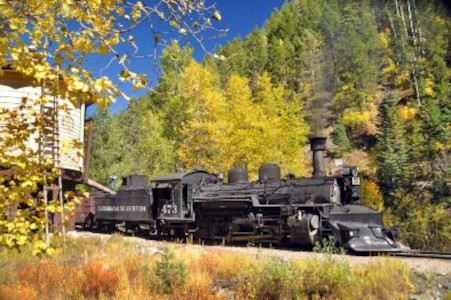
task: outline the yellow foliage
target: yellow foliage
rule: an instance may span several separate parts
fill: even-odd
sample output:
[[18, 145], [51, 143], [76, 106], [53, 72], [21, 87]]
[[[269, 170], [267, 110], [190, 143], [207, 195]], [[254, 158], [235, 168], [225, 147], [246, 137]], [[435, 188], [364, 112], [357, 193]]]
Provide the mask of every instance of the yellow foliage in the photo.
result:
[[426, 95], [431, 96], [435, 96], [434, 86], [435, 86], [434, 80], [432, 78], [428, 77], [425, 81], [424, 92]]
[[395, 85], [399, 87], [406, 83], [406, 82], [410, 80], [410, 72], [406, 70], [405, 69], [402, 73], [395, 77]]
[[380, 32], [379, 35], [379, 39], [381, 42], [384, 48], [387, 49], [389, 48], [390, 38], [389, 39], [390, 32], [388, 31], [384, 32]]
[[308, 95], [309, 94], [312, 92], [312, 84], [309, 82], [304, 82], [306, 83], [301, 83], [300, 85], [301, 87], [301, 91], [302, 89], [303, 93]]
[[446, 21], [443, 17], [437, 16], [434, 18], [434, 21], [438, 24], [442, 25], [446, 24]]
[[184, 164], [186, 168], [190, 169], [196, 166], [200, 166], [206, 169], [216, 172], [220, 171], [220, 166], [215, 158], [220, 150], [219, 138], [223, 131], [220, 116], [224, 106], [224, 98], [220, 91], [215, 85], [216, 79], [212, 73], [204, 68], [193, 60], [190, 65], [183, 71], [181, 85], [182, 93], [189, 103], [188, 112], [190, 119], [182, 131], [183, 138], [183, 142], [178, 149], [178, 154], [179, 158]]
[[401, 106], [398, 111], [400, 117], [403, 121], [404, 122], [409, 122], [413, 120], [416, 116], [418, 114], [418, 110], [415, 108], [404, 105], [405, 106]]
[[392, 74], [396, 69], [396, 65], [392, 59], [388, 57], [386, 57], [384, 58], [385, 64], [386, 65], [382, 70], [382, 72], [385, 74]]
[[362, 204], [378, 211], [383, 211], [384, 209], [384, 201], [381, 193], [379, 187], [376, 182], [369, 180], [364, 180], [363, 183], [361, 193], [361, 198]]
[[179, 157], [186, 168], [201, 166], [209, 170], [220, 172], [227, 172], [232, 166], [244, 166], [249, 170], [251, 177], [255, 177], [261, 164], [267, 162], [279, 163], [284, 173], [294, 173], [298, 175], [306, 175], [307, 167], [306, 160], [303, 156], [302, 147], [306, 142], [309, 128], [305, 122], [300, 100], [296, 95], [292, 95], [282, 86], [273, 86], [267, 73], [256, 79], [257, 90], [254, 96], [251, 92], [248, 79], [235, 75], [231, 75], [224, 91], [215, 86], [217, 75], [206, 70], [198, 64], [194, 62], [183, 71], [181, 87], [189, 105], [188, 111], [190, 118], [183, 130], [183, 142], [180, 146], [178, 152]]
[[355, 134], [359, 135], [364, 133], [369, 134], [376, 134], [375, 117], [377, 116], [377, 112], [375, 109], [375, 105], [371, 105], [369, 110], [365, 111], [355, 110], [346, 110], [343, 114], [343, 124], [348, 128]]

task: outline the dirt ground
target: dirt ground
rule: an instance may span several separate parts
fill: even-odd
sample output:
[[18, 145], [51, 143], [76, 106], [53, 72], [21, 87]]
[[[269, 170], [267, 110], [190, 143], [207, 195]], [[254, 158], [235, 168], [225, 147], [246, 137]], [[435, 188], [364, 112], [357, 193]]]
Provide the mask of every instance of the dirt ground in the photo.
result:
[[[237, 252], [256, 257], [279, 257], [286, 260], [302, 260], [316, 257], [320, 257], [325, 254], [296, 250], [288, 250], [253, 247], [201, 245], [191, 244], [186, 244], [146, 239], [141, 237], [124, 236], [125, 239], [139, 244], [143, 252], [160, 252], [165, 247], [169, 245], [182, 248], [188, 248], [192, 251], [213, 251], [218, 252], [222, 251]], [[451, 260], [424, 258], [392, 257], [392, 259], [402, 260], [406, 264], [411, 267], [414, 272], [418, 274], [422, 274], [433, 273], [439, 276], [445, 276], [449, 278], [451, 274]], [[365, 256], [357, 256], [333, 254], [334, 257], [348, 261], [352, 265], [366, 264], [377, 257]], [[95, 237], [108, 238], [109, 234], [104, 234], [80, 231], [73, 231], [68, 234], [73, 237]]]

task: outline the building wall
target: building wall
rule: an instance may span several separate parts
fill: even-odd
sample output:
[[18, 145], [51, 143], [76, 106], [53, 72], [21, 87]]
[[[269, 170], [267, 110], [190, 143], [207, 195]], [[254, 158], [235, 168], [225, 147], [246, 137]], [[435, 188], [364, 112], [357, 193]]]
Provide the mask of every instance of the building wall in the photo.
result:
[[[65, 99], [57, 98], [59, 106], [63, 104], [68, 107], [67, 111], [58, 110], [58, 137], [59, 143], [55, 144], [58, 148], [59, 164], [56, 164], [59, 168], [83, 172], [83, 158], [77, 154], [83, 153], [83, 148], [79, 149], [72, 146], [73, 140], [82, 144], [84, 140], [84, 117], [85, 108], [83, 103], [72, 103]], [[15, 71], [5, 71], [0, 77], [0, 108], [13, 109], [17, 109], [21, 103], [21, 99], [25, 97], [29, 99], [39, 99], [42, 89], [38, 86], [33, 86], [33, 82], [29, 79], [23, 77]], [[38, 136], [33, 136], [28, 142], [28, 146], [37, 150], [39, 146], [34, 140]], [[48, 146], [48, 151], [45, 151], [47, 157], [51, 157], [50, 146]], [[37, 106], [32, 108], [38, 112], [41, 107]], [[45, 106], [52, 107], [53, 103], [49, 103]], [[1, 127], [5, 124], [0, 124]]]

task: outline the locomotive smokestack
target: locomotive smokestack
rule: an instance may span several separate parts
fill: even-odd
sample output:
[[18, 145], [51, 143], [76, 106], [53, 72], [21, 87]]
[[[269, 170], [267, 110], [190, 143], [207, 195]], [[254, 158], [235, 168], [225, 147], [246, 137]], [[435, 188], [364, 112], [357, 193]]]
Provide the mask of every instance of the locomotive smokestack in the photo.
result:
[[324, 160], [324, 158], [323, 151], [327, 148], [325, 147], [326, 143], [326, 138], [316, 137], [312, 137], [314, 138], [310, 138], [311, 149], [313, 153], [313, 177], [325, 177]]

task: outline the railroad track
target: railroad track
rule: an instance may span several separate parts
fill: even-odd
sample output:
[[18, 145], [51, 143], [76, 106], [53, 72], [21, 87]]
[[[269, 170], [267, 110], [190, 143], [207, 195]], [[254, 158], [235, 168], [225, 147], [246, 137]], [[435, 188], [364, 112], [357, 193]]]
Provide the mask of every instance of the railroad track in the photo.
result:
[[451, 253], [447, 253], [428, 251], [419, 251], [414, 250], [410, 251], [394, 253], [389, 253], [390, 256], [408, 257], [421, 258], [427, 258], [438, 259], [451, 260]]
[[[388, 252], [378, 253], [387, 256], [402, 257], [423, 258], [438, 259], [447, 260], [451, 260], [451, 253], [447, 253], [430, 251], [410, 250], [411, 251], [397, 252]], [[312, 250], [307, 250], [307, 248], [291, 247], [283, 246], [285, 247], [270, 247], [269, 248], [267, 244], [265, 248], [279, 250], [284, 250], [296, 252], [302, 251], [313, 252]], [[145, 239], [146, 240], [159, 240], [148, 236], [135, 235], [122, 231], [117, 231], [124, 235], [131, 237], [132, 236]], [[77, 231], [82, 232], [86, 232], [102, 234], [106, 234], [108, 233], [83, 229], [78, 228]], [[212, 241], [204, 241], [201, 245], [207, 245], [214, 246], [219, 244], [210, 243]], [[245, 244], [237, 244], [235, 243], [227, 246], [242, 247], [246, 247]], [[178, 244], [182, 242], [175, 240], [165, 240], [168, 242], [174, 242]], [[352, 254], [348, 254], [349, 256], [353, 256]]]

